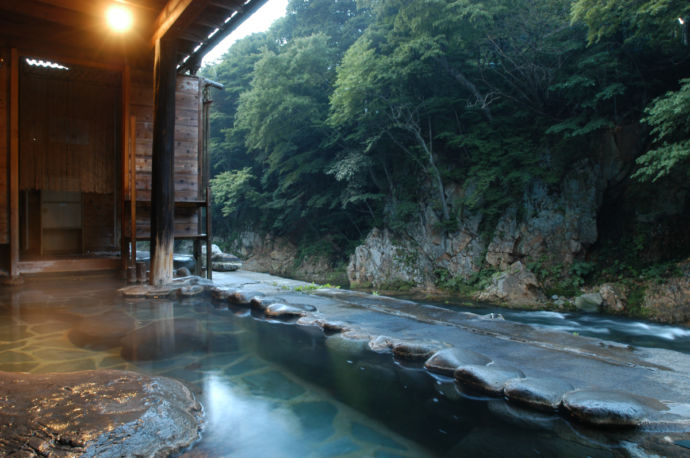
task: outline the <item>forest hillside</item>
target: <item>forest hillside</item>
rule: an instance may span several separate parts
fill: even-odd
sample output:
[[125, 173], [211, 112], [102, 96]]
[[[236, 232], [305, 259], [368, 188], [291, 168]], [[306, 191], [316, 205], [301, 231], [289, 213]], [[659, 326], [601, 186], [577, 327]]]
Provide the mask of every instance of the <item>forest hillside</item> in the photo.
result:
[[593, 309], [677, 322], [690, 322], [690, 249], [688, 181], [690, 150], [690, 48], [688, 44], [689, 2], [682, 0], [290, 0], [287, 14], [266, 32], [253, 35], [234, 44], [219, 63], [202, 69], [203, 75], [226, 86], [213, 97], [210, 139], [214, 220], [219, 243], [246, 259], [253, 268], [325, 282], [347, 281], [353, 286], [381, 290], [417, 290], [453, 293], [516, 306]]

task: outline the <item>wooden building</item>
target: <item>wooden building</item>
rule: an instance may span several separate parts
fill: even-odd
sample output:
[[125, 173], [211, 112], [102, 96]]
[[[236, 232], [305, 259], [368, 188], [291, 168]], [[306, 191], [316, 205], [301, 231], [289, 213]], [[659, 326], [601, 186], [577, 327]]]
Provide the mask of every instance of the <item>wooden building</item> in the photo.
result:
[[124, 269], [136, 260], [135, 240], [151, 241], [151, 283], [160, 285], [172, 279], [172, 256], [174, 239], [193, 239], [197, 256], [201, 241], [208, 243], [210, 229], [208, 180], [204, 150], [209, 81], [195, 76], [203, 56], [266, 0], [0, 0], [0, 268], [12, 281], [24, 273]]

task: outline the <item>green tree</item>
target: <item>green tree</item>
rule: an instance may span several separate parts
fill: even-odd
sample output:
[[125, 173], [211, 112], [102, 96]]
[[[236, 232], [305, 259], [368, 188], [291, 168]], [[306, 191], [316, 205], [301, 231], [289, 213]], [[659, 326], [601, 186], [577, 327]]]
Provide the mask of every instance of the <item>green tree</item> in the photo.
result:
[[663, 177], [667, 176], [682, 167], [682, 173], [686, 174], [690, 173], [688, 166], [690, 155], [690, 77], [680, 81], [682, 87], [677, 91], [670, 91], [666, 94], [654, 100], [645, 111], [646, 115], [644, 121], [652, 127], [651, 134], [654, 140], [655, 147], [639, 157], [636, 162], [641, 166], [632, 176], [642, 181], [649, 181], [654, 182]]

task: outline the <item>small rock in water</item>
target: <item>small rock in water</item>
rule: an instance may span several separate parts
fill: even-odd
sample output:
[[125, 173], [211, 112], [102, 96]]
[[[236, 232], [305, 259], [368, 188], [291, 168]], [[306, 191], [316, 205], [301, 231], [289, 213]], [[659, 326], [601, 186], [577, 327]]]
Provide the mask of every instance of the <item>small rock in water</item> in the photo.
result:
[[228, 297], [228, 301], [235, 304], [244, 305], [249, 305], [253, 297], [262, 297], [264, 294], [254, 291], [237, 291]]
[[573, 390], [573, 386], [569, 383], [563, 380], [554, 378], [520, 378], [507, 381], [504, 387], [504, 393], [509, 400], [527, 405], [538, 410], [549, 411], [553, 411], [557, 410], [565, 393]]
[[232, 295], [236, 292], [236, 290], [228, 288], [218, 287], [214, 287], [212, 288], [211, 289], [211, 294], [214, 299], [221, 300], [226, 300]]
[[454, 373], [454, 377], [460, 384], [488, 394], [499, 396], [503, 394], [503, 389], [506, 382], [512, 379], [524, 377], [524, 373], [516, 368], [501, 366], [465, 365], [459, 367]]
[[489, 364], [492, 360], [486, 356], [469, 350], [458, 348], [447, 348], [439, 351], [434, 354], [428, 359], [424, 365], [426, 369], [432, 372], [452, 377], [456, 369], [461, 366], [468, 365], [484, 365]]
[[601, 306], [603, 302], [602, 294], [596, 293], [588, 293], [577, 297], [575, 300], [575, 305], [577, 309], [584, 312], [593, 313], [599, 312]]
[[180, 268], [176, 270], [175, 275], [177, 277], [186, 277], [191, 276], [191, 274], [190, 270], [186, 267], [180, 267]]
[[607, 426], [630, 427], [640, 426], [647, 420], [654, 417], [657, 413], [668, 409], [665, 405], [657, 400], [620, 391], [591, 389], [593, 390], [580, 390], [569, 392], [564, 395], [562, 404], [569, 414], [576, 419], [585, 423], [598, 426]]
[[388, 336], [380, 335], [370, 340], [369, 344], [369, 348], [373, 351], [381, 353], [389, 350], [394, 344], [393, 339]]
[[279, 303], [273, 303], [267, 307], [264, 311], [265, 314], [270, 317], [300, 317], [305, 315], [306, 311], [295, 306]]
[[432, 355], [438, 350], [438, 346], [436, 346], [424, 343], [414, 342], [401, 342], [393, 345], [393, 353], [395, 358], [404, 360], [415, 361], [424, 361]]
[[202, 294], [205, 290], [204, 286], [198, 285], [191, 285], [189, 286], [183, 286], [178, 292], [179, 295], [183, 297], [189, 297], [196, 296]]
[[250, 299], [250, 307], [253, 309], [261, 311], [265, 311], [268, 305], [268, 301], [264, 300], [265, 299], [259, 296], [256, 296]]

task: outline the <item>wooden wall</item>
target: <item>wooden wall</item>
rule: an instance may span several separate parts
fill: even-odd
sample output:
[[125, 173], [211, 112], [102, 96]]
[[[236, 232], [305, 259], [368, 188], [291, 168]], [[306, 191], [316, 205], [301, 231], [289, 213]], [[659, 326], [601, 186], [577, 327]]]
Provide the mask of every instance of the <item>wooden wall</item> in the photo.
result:
[[[175, 201], [189, 202], [203, 200], [204, 196], [200, 188], [200, 157], [199, 152], [201, 91], [199, 78], [179, 75], [177, 80], [176, 97], [175, 156], [174, 180], [175, 184]], [[136, 176], [137, 226], [138, 236], [150, 236], [150, 208], [147, 204], [151, 198], [151, 178], [153, 123], [153, 86], [151, 72], [133, 71], [130, 104], [130, 114], [136, 117]], [[194, 206], [176, 206], [175, 225], [176, 236], [197, 234], [199, 228], [197, 210]], [[131, 195], [129, 185], [131, 178], [127, 180], [125, 196], [129, 199]], [[129, 234], [129, 222], [125, 230]]]
[[[121, 86], [120, 72], [73, 66], [67, 71], [39, 68], [21, 64], [20, 83], [20, 145], [19, 184], [22, 192], [39, 191], [47, 196], [54, 192], [66, 192], [79, 193], [81, 206], [79, 221], [80, 248], [72, 254], [95, 252], [118, 251], [120, 242], [116, 233], [119, 220], [115, 211], [115, 202], [118, 196], [116, 179], [120, 153], [118, 130]], [[40, 213], [44, 210], [41, 204], [21, 207], [22, 221], [31, 221], [30, 225], [43, 225]], [[36, 255], [37, 245], [33, 243], [22, 249], [21, 257], [25, 259]], [[32, 234], [35, 228], [29, 227], [24, 233]], [[40, 240], [44, 241], [45, 231], [39, 232]]]
[[4, 50], [0, 49], [0, 244], [5, 244], [9, 243], [9, 182], [8, 178], [9, 122], [9, 54]]

